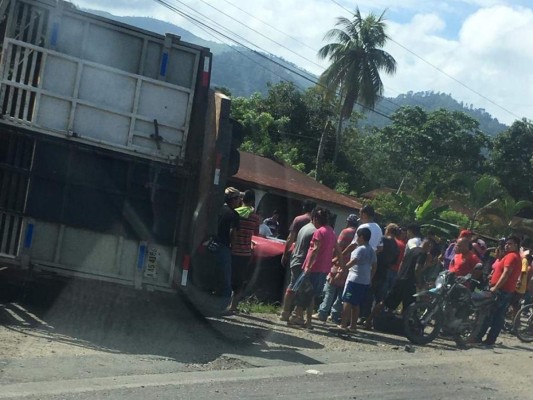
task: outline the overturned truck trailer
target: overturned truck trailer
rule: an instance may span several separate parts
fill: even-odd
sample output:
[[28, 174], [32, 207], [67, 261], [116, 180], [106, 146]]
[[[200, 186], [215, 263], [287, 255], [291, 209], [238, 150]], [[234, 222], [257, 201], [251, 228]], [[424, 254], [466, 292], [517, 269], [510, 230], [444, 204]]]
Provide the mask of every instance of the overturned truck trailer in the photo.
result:
[[173, 35], [162, 36], [77, 10], [70, 3], [53, 0], [5, 0], [0, 3], [1, 66], [0, 72], [0, 264], [15, 269], [115, 282], [140, 288], [172, 290], [185, 281], [189, 256], [209, 232], [222, 199], [231, 139], [231, 125], [229, 121], [229, 99], [210, 90], [211, 54], [208, 49], [185, 43]]

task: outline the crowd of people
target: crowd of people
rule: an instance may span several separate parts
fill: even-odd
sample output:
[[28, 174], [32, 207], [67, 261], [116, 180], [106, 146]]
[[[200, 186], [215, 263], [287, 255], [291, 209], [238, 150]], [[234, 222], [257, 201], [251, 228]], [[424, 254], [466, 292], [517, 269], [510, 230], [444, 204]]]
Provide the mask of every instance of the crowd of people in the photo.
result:
[[[507, 312], [516, 313], [523, 299], [530, 302], [533, 291], [533, 267], [529, 241], [522, 243], [517, 235], [500, 239], [497, 246], [489, 248], [484, 240], [468, 230], [462, 230], [456, 240], [446, 243], [430, 230], [423, 236], [419, 225], [413, 223], [403, 227], [390, 223], [383, 229], [374, 221], [375, 212], [371, 205], [364, 205], [358, 215], [352, 213], [346, 220], [346, 226], [337, 237], [332, 227], [332, 215], [328, 209], [307, 200], [303, 202], [302, 214], [295, 217], [290, 226], [280, 264], [290, 269], [290, 282], [284, 294], [280, 319], [288, 324], [312, 329], [313, 321], [332, 322], [342, 331], [357, 332], [359, 328], [373, 329], [374, 321], [384, 313], [403, 312], [415, 299], [414, 294], [418, 291], [432, 286], [439, 273], [446, 269], [458, 276], [472, 274], [479, 280], [487, 279], [489, 290], [498, 294], [490, 318], [486, 319], [478, 336], [471, 339], [472, 343], [494, 344], [504, 326]], [[243, 193], [229, 186], [225, 192], [225, 203], [218, 220], [219, 263], [222, 267], [224, 280], [221, 294], [232, 298], [226, 312], [235, 313], [253, 269], [250, 263], [253, 247], [252, 236], [266, 233], [279, 234], [279, 214], [276, 210], [272, 216], [263, 221], [254, 211], [255, 195], [250, 189]]]

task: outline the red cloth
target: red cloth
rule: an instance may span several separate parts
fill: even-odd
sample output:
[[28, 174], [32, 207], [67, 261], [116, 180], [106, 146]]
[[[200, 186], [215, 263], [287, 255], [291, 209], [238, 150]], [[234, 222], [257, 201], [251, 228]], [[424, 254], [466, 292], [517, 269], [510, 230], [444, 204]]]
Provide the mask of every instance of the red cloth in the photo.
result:
[[406, 243], [404, 241], [395, 238], [396, 243], [398, 247], [399, 253], [396, 264], [391, 269], [397, 272], [398, 272], [400, 268], [401, 263], [402, 263], [405, 252]]
[[276, 240], [268, 239], [258, 236], [253, 236], [252, 241], [256, 243], [253, 254], [255, 258], [266, 258], [278, 256], [282, 255], [284, 251], [285, 246], [285, 242]]
[[507, 280], [504, 284], [500, 289], [505, 292], [511, 293], [515, 293], [516, 284], [519, 278], [521, 273], [522, 265], [520, 256], [518, 252], [510, 252], [505, 255], [501, 260], [497, 261], [493, 264], [493, 272], [490, 284], [492, 286], [496, 285], [502, 275], [505, 268], [511, 269], [511, 274]]
[[482, 261], [472, 252], [468, 252], [465, 257], [461, 254], [455, 254], [454, 258], [450, 264], [449, 271], [455, 273], [456, 276], [465, 276], [473, 271], [474, 267]]

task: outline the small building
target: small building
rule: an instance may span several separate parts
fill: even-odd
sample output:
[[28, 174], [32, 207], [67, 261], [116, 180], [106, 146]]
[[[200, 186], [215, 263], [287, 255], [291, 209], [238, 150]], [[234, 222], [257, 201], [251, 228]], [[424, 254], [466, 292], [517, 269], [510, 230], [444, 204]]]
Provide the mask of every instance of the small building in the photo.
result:
[[288, 229], [293, 218], [301, 213], [302, 203], [305, 199], [313, 199], [318, 205], [326, 207], [335, 215], [335, 221], [334, 228], [337, 234], [344, 228], [347, 216], [352, 213], [358, 213], [362, 206], [355, 198], [341, 194], [329, 188], [303, 173], [295, 169], [286, 162], [272, 159], [241, 151], [240, 166], [238, 173], [232, 177], [228, 179], [228, 184], [237, 188], [242, 191], [252, 188], [256, 194], [256, 210], [264, 218], [269, 217], [275, 209], [280, 212], [280, 237], [285, 238], [288, 233]]

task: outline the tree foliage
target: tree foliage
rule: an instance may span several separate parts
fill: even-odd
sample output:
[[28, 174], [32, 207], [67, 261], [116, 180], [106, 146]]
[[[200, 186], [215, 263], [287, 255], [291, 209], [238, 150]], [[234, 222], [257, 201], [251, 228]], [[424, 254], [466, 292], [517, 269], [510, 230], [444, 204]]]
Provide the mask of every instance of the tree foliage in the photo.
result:
[[491, 155], [492, 173], [499, 178], [503, 185], [514, 199], [520, 199], [533, 201], [533, 123], [524, 119], [524, 120], [514, 122], [510, 128], [495, 138], [493, 144]]

